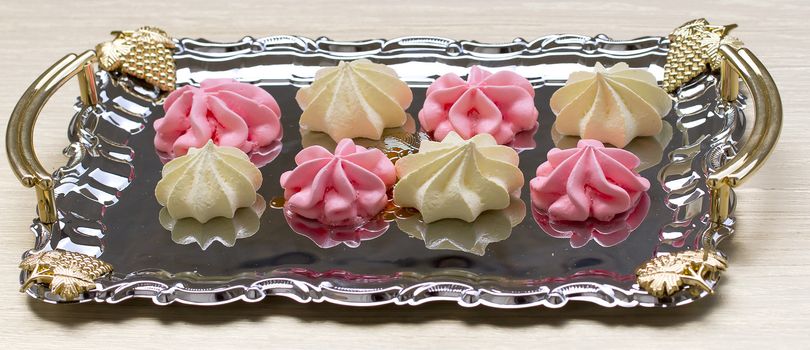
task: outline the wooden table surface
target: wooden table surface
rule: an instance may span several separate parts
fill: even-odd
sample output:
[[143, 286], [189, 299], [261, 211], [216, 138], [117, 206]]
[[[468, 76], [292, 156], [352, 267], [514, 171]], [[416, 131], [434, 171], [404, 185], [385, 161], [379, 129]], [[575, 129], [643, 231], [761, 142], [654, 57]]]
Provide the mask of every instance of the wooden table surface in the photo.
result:
[[[55, 306], [36, 302], [17, 292], [20, 254], [33, 245], [28, 227], [34, 215], [34, 192], [19, 185], [4, 160], [0, 162], [0, 187], [2, 191], [0, 236], [0, 343], [68, 348], [118, 344], [129, 348], [187, 344], [203, 348], [230, 347], [238, 343], [257, 346], [347, 348], [411, 347], [492, 348], [507, 347], [568, 348], [591, 344], [603, 347], [651, 347], [684, 345], [702, 348], [733, 345], [785, 347], [810, 341], [810, 268], [810, 234], [807, 230], [810, 158], [809, 115], [810, 37], [807, 33], [810, 2], [742, 0], [732, 1], [681, 0], [669, 5], [647, 1], [562, 1], [552, 2], [450, 1], [369, 1], [364, 5], [349, 1], [230, 1], [214, 7], [215, 1], [131, 1], [126, 5], [82, 0], [56, 1], [0, 2], [0, 67], [4, 72], [0, 94], [0, 119], [4, 123], [24, 89], [45, 69], [66, 53], [83, 51], [108, 38], [112, 29], [133, 29], [146, 24], [160, 26], [172, 34], [232, 42], [246, 35], [291, 34], [347, 40], [424, 34], [492, 42], [509, 41], [518, 36], [528, 39], [551, 33], [606, 34], [617, 39], [666, 34], [687, 20], [704, 16], [716, 24], [739, 23], [736, 33], [769, 69], [781, 90], [785, 121], [780, 142], [765, 168], [739, 191], [737, 235], [723, 246], [732, 263], [715, 296], [679, 309], [609, 309], [574, 302], [561, 309], [500, 310], [485, 308], [464, 309], [452, 303], [436, 303], [415, 307], [352, 308], [325, 304], [299, 304], [279, 297], [257, 304], [237, 303], [215, 308], [181, 306], [157, 307], [146, 301], [132, 301], [117, 305], [92, 304]], [[52, 169], [65, 162], [60, 150], [67, 144], [65, 129], [78, 88], [72, 84], [52, 100], [41, 117], [36, 133], [38, 155]]]

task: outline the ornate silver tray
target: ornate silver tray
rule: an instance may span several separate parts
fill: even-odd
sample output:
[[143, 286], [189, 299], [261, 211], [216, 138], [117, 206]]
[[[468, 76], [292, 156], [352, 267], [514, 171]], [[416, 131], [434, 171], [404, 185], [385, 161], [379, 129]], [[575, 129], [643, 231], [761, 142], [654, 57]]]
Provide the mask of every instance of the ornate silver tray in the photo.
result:
[[[439, 75], [452, 71], [464, 75], [470, 65], [513, 70], [528, 78], [535, 88], [540, 126], [516, 143], [527, 184], [551, 147], [569, 147], [574, 140], [554, 135], [548, 99], [572, 72], [603, 63], [627, 62], [631, 67], [646, 68], [663, 81], [667, 70], [693, 66], [694, 55], [673, 58], [671, 38], [659, 36], [617, 41], [606, 36], [552, 35], [529, 41], [518, 39], [506, 44], [487, 44], [434, 37], [416, 37], [348, 42], [290, 36], [247, 37], [233, 44], [175, 38], [173, 55], [177, 85], [196, 84], [205, 79], [227, 77], [259, 85], [273, 94], [281, 106], [284, 135], [280, 149], [267, 150], [274, 160], [262, 168], [265, 182], [259, 192], [265, 201], [231, 219], [204, 225], [167, 221], [153, 195], [163, 165], [153, 146], [153, 121], [163, 115], [161, 90], [120, 70], [96, 69], [97, 52], [67, 56], [44, 73], [23, 96], [8, 125], [7, 150], [14, 170], [24, 185], [37, 188], [39, 216], [32, 225], [36, 245], [24, 254], [21, 277], [24, 292], [37, 299], [52, 303], [93, 301], [115, 303], [132, 298], [148, 298], [160, 306], [176, 302], [200, 305], [216, 305], [239, 300], [254, 302], [269, 296], [284, 296], [302, 302], [328, 302], [356, 306], [389, 304], [410, 305], [442, 300], [466, 306], [484, 305], [503, 308], [536, 306], [560, 307], [573, 300], [608, 306], [674, 306], [686, 304], [711, 294], [727, 261], [716, 245], [733, 234], [733, 188], [759, 167], [775, 144], [782, 121], [778, 92], [762, 64], [737, 42], [728, 41], [719, 35], [714, 52], [707, 52], [698, 75], [673, 91], [674, 107], [660, 136], [637, 139], [628, 148], [643, 160], [641, 173], [654, 184], [636, 218], [612, 226], [562, 227], [552, 225], [532, 209], [527, 187], [508, 213], [491, 213], [473, 224], [425, 225], [416, 218], [392, 215], [360, 230], [328, 231], [287, 216], [273, 205], [282, 192], [277, 178], [294, 166], [293, 157], [304, 145], [323, 144], [323, 139], [299, 131], [295, 90], [310, 83], [317, 68], [364, 57], [390, 66], [413, 88], [415, 100], [408, 112], [415, 117], [422, 104], [425, 88]], [[41, 167], [33, 150], [31, 133], [37, 114], [56, 89], [77, 74], [83, 91], [68, 131], [67, 164], [51, 174]], [[598, 233], [623, 230], [627, 233], [608, 239]], [[708, 61], [719, 56], [717, 69]], [[639, 283], [643, 275], [655, 283]], [[417, 121], [410, 132], [419, 133]]]

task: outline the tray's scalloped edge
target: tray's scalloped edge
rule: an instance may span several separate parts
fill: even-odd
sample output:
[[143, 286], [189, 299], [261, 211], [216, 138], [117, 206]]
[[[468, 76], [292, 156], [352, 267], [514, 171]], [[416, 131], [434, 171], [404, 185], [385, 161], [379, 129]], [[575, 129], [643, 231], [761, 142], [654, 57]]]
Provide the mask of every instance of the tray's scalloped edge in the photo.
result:
[[[227, 59], [251, 53], [282, 52], [293, 52], [324, 55], [333, 58], [355, 59], [362, 57], [389, 56], [405, 52], [425, 54], [431, 53], [447, 58], [466, 58], [502, 60], [510, 57], [574, 49], [588, 55], [596, 55], [607, 54], [628, 57], [656, 51], [665, 55], [669, 41], [667, 37], [647, 36], [629, 40], [615, 40], [603, 34], [592, 36], [565, 34], [558, 34], [539, 37], [531, 41], [518, 37], [509, 42], [501, 43], [483, 43], [476, 41], [460, 40], [431, 36], [410, 36], [391, 39], [375, 39], [359, 41], [336, 41], [324, 36], [314, 39], [300, 36], [286, 35], [279, 35], [256, 38], [248, 36], [236, 42], [215, 42], [203, 39], [184, 38], [175, 40], [178, 48], [176, 57], [191, 56], [203, 60]], [[635, 50], [612, 50], [611, 45], [636, 46]]]
[[[86, 292], [77, 300], [66, 301], [49, 291], [45, 286], [34, 284], [25, 292], [33, 297], [49, 303], [101, 302], [116, 303], [133, 298], [149, 298], [157, 305], [177, 303], [200, 305], [217, 305], [241, 300], [251, 302], [259, 301], [268, 296], [284, 296], [300, 302], [325, 302], [354, 306], [370, 306], [386, 304], [417, 305], [434, 301], [454, 301], [465, 307], [482, 305], [500, 308], [514, 308], [540, 306], [555, 308], [562, 307], [570, 301], [584, 301], [608, 307], [668, 307], [688, 304], [710, 293], [686, 288], [670, 298], [661, 299], [651, 296], [635, 283], [628, 289], [607, 283], [575, 282], [558, 284], [552, 288], [545, 286], [529, 290], [507, 291], [477, 286], [475, 276], [465, 281], [415, 282], [410, 278], [398, 278], [385, 288], [349, 288], [337, 287], [328, 282], [312, 283], [303, 279], [273, 277], [257, 280], [234, 280], [225, 287], [213, 287], [192, 279], [180, 280], [166, 272], [153, 272], [148, 275], [115, 276], [98, 280], [96, 289]], [[661, 37], [643, 37], [631, 40], [618, 41], [601, 34], [594, 37], [575, 35], [550, 35], [528, 42], [518, 37], [512, 43], [490, 44], [433, 37], [406, 37], [390, 40], [336, 41], [323, 37], [314, 40], [296, 36], [273, 36], [255, 39], [250, 36], [233, 43], [216, 43], [198, 39], [176, 39], [179, 48], [178, 55], [190, 55], [203, 60], [232, 58], [246, 53], [276, 49], [289, 49], [326, 55], [335, 58], [354, 58], [394, 54], [403, 47], [434, 51], [449, 58], [467, 55], [477, 59], [499, 59], [524, 54], [535, 54], [552, 50], [555, 44], [561, 44], [569, 50], [575, 48], [587, 55], [611, 54], [621, 57], [629, 57], [641, 54], [665, 54], [669, 39]], [[71, 143], [64, 151], [70, 159], [66, 165], [55, 172], [57, 176], [63, 175], [89, 154], [98, 154], [99, 139], [94, 134], [95, 125], [87, 125], [86, 111], [78, 111], [69, 130]], [[35, 219], [31, 229], [35, 237], [35, 248], [25, 252], [24, 256], [51, 248], [51, 235], [47, 227]], [[710, 244], [714, 250], [718, 243], [733, 232], [731, 219], [720, 234], [713, 232], [701, 232], [702, 242]], [[609, 45], [638, 45], [638, 50], [611, 51]], [[482, 54], [479, 49], [503, 49], [517, 47], [516, 51]], [[727, 142], [712, 142], [711, 149], [729, 148]], [[209, 52], [186, 46], [209, 46], [217, 49]], [[338, 47], [343, 48], [354, 47], [358, 50], [350, 52], [331, 50]], [[22, 281], [26, 278], [24, 270], [20, 277]], [[712, 287], [716, 284], [715, 280], [709, 282]], [[376, 47], [367, 51], [368, 45]], [[132, 282], [132, 277], [141, 279]]]

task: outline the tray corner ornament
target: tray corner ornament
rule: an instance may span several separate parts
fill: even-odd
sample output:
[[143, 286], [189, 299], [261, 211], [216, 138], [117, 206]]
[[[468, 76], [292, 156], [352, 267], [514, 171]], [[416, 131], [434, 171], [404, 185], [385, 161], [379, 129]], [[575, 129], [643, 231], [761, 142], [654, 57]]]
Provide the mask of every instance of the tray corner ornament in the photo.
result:
[[708, 281], [715, 281], [719, 278], [718, 274], [726, 269], [728, 265], [726, 259], [715, 251], [707, 249], [689, 250], [669, 255], [663, 255], [652, 259], [639, 267], [636, 272], [639, 285], [652, 295], [659, 298], [671, 296], [681, 291], [687, 286], [692, 286], [713, 294], [713, 285]]
[[95, 280], [111, 273], [114, 269], [111, 265], [99, 259], [85, 254], [56, 249], [32, 254], [24, 258], [20, 264], [20, 268], [26, 273], [27, 277], [20, 288], [23, 293], [32, 283], [45, 285], [55, 294], [67, 301], [75, 299], [83, 293], [96, 288]]
[[674, 30], [669, 36], [671, 41], [664, 72], [664, 80], [663, 85], [665, 90], [671, 93], [675, 91], [686, 83], [709, 70], [720, 70], [723, 60], [719, 50], [721, 45], [730, 45], [740, 49], [743, 44], [739, 39], [727, 35], [732, 29], [736, 28], [737, 24], [723, 25], [712, 25], [706, 20], [701, 18], [687, 22]]
[[[710, 191], [709, 228], [701, 234], [705, 243], [700, 247], [673, 253], [661, 253], [635, 268], [635, 293], [647, 294], [658, 300], [665, 300], [680, 293], [712, 293], [719, 276], [729, 266], [726, 257], [716, 250], [717, 241], [712, 239], [729, 219], [733, 206], [733, 189], [763, 164], [777, 140], [781, 126], [781, 103], [778, 92], [770, 76], [758, 60], [745, 48], [740, 40], [727, 35], [736, 25], [716, 26], [701, 18], [684, 23], [670, 34], [663, 74], [663, 88], [673, 95], [701, 74], [719, 72], [719, 94], [727, 103], [738, 99], [740, 79], [751, 91], [756, 105], [755, 124], [747, 143], [709, 174], [706, 183]], [[69, 55], [45, 72], [29, 89], [17, 105], [8, 126], [7, 147], [12, 168], [24, 186], [37, 188], [39, 222], [51, 230], [56, 219], [53, 180], [37, 161], [33, 148], [33, 125], [41, 107], [57, 89], [72, 77], [78, 75], [82, 89], [82, 102], [85, 108], [91, 108], [96, 102], [93, 63], [103, 70], [137, 78], [155, 88], [155, 92], [169, 92], [174, 90], [178, 81], [174, 55], [182, 41], [173, 40], [165, 31], [155, 27], [142, 27], [132, 31], [113, 31], [114, 38], [81, 55]], [[112, 274], [113, 266], [92, 255], [60, 249], [47, 250], [43, 243], [21, 260], [20, 267], [24, 273], [21, 290], [25, 291], [33, 284], [41, 285], [65, 301], [75, 300], [85, 293], [100, 287], [99, 281]]]
[[173, 91], [175, 87], [176, 75], [173, 54], [176, 45], [170, 36], [163, 30], [156, 27], [145, 26], [133, 31], [113, 31], [114, 39], [97, 45], [96, 52], [100, 69], [108, 71], [116, 71], [139, 78], [163, 91]]

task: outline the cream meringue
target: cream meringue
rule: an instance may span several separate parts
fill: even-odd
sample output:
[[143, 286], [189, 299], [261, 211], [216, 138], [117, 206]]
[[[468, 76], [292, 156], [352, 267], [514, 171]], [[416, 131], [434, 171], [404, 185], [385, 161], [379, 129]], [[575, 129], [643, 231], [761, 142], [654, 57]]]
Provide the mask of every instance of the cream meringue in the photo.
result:
[[466, 81], [454, 73], [444, 74], [427, 88], [425, 104], [419, 114], [420, 125], [428, 132], [432, 134], [434, 139], [441, 141], [451, 131], [455, 131], [463, 138], [468, 139], [479, 133], [487, 133], [493, 135], [499, 144], [507, 144], [514, 140], [517, 133], [531, 129], [537, 125], [538, 112], [534, 102], [534, 89], [528, 80], [515, 72], [507, 71], [500, 71], [493, 74], [477, 66], [473, 66]]
[[300, 119], [300, 126], [310, 131], [324, 132], [337, 141], [346, 138], [362, 137], [376, 140], [380, 138], [385, 128], [401, 127], [406, 121], [405, 109], [411, 104], [413, 96], [407, 84], [399, 79], [394, 70], [382, 64], [377, 64], [365, 59], [345, 63], [341, 61], [337, 67], [322, 68], [316, 74], [312, 84], [299, 90], [296, 95], [296, 99], [303, 112]]
[[343, 139], [337, 146], [334, 154], [319, 146], [312, 146], [304, 149], [295, 156], [297, 167], [282, 174], [280, 178], [281, 187], [285, 190], [286, 207], [293, 213], [331, 225], [347, 225], [372, 217], [380, 212], [387, 204], [387, 189], [397, 180], [393, 163], [378, 149], [369, 149], [355, 145], [351, 139]]
[[653, 136], [659, 133], [662, 127], [662, 118], [668, 114], [672, 105], [672, 101], [667, 93], [657, 85], [657, 80], [652, 74], [642, 69], [630, 69], [626, 63], [619, 63], [607, 70], [597, 61], [594, 72], [575, 72], [570, 75], [566, 85], [555, 92], [550, 99], [551, 110], [557, 115], [556, 130], [563, 135], [579, 136], [584, 139], [593, 139], [619, 147], [624, 147], [636, 136]]
[[215, 217], [233, 217], [238, 208], [251, 206], [256, 200], [256, 191], [260, 188], [262, 181], [262, 174], [245, 153], [235, 147], [219, 147], [210, 140], [201, 149], [191, 148], [185, 156], [176, 158], [165, 165], [162, 171], [162, 178], [156, 186], [155, 193], [158, 202], [166, 208], [171, 217], [178, 219], [190, 217], [204, 223]]
[[601, 221], [610, 221], [617, 215], [631, 209], [650, 185], [648, 180], [632, 170], [640, 164], [639, 158], [626, 150], [615, 148], [605, 148], [601, 142], [594, 140], [579, 140], [577, 148], [562, 150], [556, 148], [549, 151], [547, 157], [548, 161], [540, 165], [537, 169], [535, 178], [530, 181], [532, 203], [538, 208], [547, 212], [552, 220], [583, 221], [591, 217]]
[[456, 218], [472, 223], [485, 210], [503, 209], [509, 206], [511, 195], [519, 191], [524, 182], [523, 175], [518, 167], [519, 159], [517, 152], [510, 147], [498, 145], [494, 137], [488, 134], [479, 134], [466, 141], [454, 132], [450, 132], [442, 142], [422, 141], [418, 153], [407, 155], [396, 162], [397, 175], [400, 179], [394, 187], [394, 201], [398, 206], [415, 208], [420, 212], [425, 223], [448, 218]]

